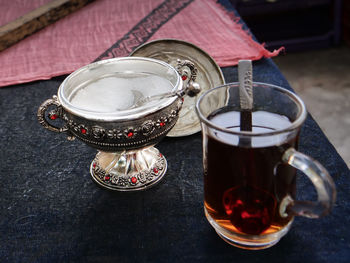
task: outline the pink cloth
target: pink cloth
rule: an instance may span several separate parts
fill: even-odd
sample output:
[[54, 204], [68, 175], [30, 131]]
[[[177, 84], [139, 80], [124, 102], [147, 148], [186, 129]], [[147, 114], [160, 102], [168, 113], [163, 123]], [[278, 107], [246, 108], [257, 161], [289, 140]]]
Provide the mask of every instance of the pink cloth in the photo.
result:
[[[130, 0], [126, 1], [104, 0], [98, 0], [88, 5], [16, 44], [0, 53], [1, 70], [0, 75], [0, 86], [12, 85], [42, 79], [48, 79], [55, 76], [69, 73], [93, 61], [103, 53], [102, 59], [113, 56], [127, 56], [140, 42], [149, 33], [148, 41], [163, 38], [174, 38], [183, 40], [193, 43], [209, 53], [220, 66], [227, 66], [236, 65], [239, 59], [246, 59], [257, 60], [263, 57], [271, 57], [277, 55], [279, 51], [269, 52], [261, 45], [255, 42], [248, 33], [244, 31], [233, 15], [228, 13], [222, 6], [211, 0]], [[9, 11], [3, 5], [10, 5], [12, 1], [6, 1], [2, 6], [0, 13]], [[124, 49], [110, 49], [116, 43]], [[44, 3], [44, 0], [26, 1], [34, 4], [38, 2]], [[158, 29], [151, 32], [152, 27]], [[109, 48], [110, 52], [105, 53]]]

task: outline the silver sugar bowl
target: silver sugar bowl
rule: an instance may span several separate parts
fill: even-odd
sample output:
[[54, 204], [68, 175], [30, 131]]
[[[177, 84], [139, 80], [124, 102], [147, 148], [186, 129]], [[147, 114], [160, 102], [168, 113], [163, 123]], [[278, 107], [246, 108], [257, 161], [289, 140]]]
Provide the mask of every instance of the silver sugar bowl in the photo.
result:
[[[179, 61], [176, 68], [162, 61], [150, 58], [132, 57], [114, 58], [93, 63], [83, 67], [72, 73], [63, 81], [58, 90], [58, 94], [42, 103], [38, 110], [37, 116], [40, 123], [48, 130], [60, 133], [68, 133], [68, 139], [78, 138], [88, 145], [99, 150], [90, 167], [90, 172], [93, 180], [101, 186], [112, 190], [127, 191], [141, 190], [150, 187], [161, 180], [167, 169], [167, 162], [164, 156], [154, 147], [174, 126], [178, 118], [184, 99], [180, 96], [165, 97], [145, 104], [135, 108], [131, 107], [137, 97], [150, 96], [158, 93], [171, 92], [184, 95], [183, 80], [179, 73], [185, 70], [190, 75], [186, 85], [192, 84], [196, 76], [196, 68], [188, 61]], [[61, 121], [64, 125], [58, 125]]]

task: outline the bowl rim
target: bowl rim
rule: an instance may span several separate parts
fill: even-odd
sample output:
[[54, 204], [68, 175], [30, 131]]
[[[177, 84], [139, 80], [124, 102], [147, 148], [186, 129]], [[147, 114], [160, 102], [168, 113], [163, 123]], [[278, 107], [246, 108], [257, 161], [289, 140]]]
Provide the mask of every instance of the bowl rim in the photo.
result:
[[98, 112], [82, 109], [72, 104], [64, 94], [64, 89], [67, 84], [71, 79], [85, 71], [90, 70], [97, 67], [111, 63], [117, 63], [120, 61], [130, 61], [134, 60], [139, 61], [148, 61], [152, 63], [156, 63], [166, 67], [171, 70], [176, 74], [177, 78], [176, 83], [172, 91], [178, 90], [183, 88], [183, 83], [182, 79], [177, 71], [174, 67], [167, 63], [156, 59], [151, 58], [139, 57], [121, 57], [119, 58], [114, 58], [98, 61], [84, 66], [71, 73], [61, 84], [59, 87], [57, 95], [60, 103], [64, 110], [76, 116], [82, 117], [89, 120], [102, 121], [108, 122], [113, 121], [127, 121], [141, 118], [165, 108], [175, 102], [178, 97], [176, 96], [160, 100], [153, 106], [149, 108], [136, 108], [127, 110], [111, 112]]

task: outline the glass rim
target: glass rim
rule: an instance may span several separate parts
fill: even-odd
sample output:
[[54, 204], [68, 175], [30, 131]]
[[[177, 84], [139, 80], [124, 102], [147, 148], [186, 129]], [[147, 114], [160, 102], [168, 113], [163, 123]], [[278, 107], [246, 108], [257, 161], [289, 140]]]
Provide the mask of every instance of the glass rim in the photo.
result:
[[210, 93], [214, 91], [219, 89], [224, 88], [231, 86], [239, 87], [239, 82], [230, 82], [232, 83], [227, 83], [223, 85], [210, 89], [201, 95], [197, 101], [195, 106], [197, 114], [201, 122], [204, 123], [210, 127], [223, 132], [236, 135], [253, 137], [254, 136], [270, 136], [292, 131], [301, 127], [305, 120], [307, 116], [307, 111], [304, 103], [301, 98], [291, 91], [290, 91], [285, 88], [275, 85], [267, 83], [259, 82], [253, 82], [253, 86], [261, 85], [268, 86], [268, 87], [279, 91], [285, 94], [289, 97], [294, 101], [296, 105], [298, 105], [299, 110], [298, 114], [296, 118], [289, 126], [285, 128], [267, 132], [240, 131], [233, 131], [229, 129], [221, 127], [211, 121], [201, 112], [200, 108], [200, 104], [204, 98]]

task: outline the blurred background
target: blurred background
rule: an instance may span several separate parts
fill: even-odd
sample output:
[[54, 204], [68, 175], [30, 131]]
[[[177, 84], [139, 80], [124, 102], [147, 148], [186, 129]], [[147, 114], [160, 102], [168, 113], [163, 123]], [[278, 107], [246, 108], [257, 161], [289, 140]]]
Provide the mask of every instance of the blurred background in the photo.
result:
[[267, 49], [272, 50], [284, 46], [286, 51], [273, 59], [290, 84], [304, 101], [308, 109], [349, 167], [350, 167], [350, 37], [350, 0], [230, 0], [258, 40], [266, 45]]

